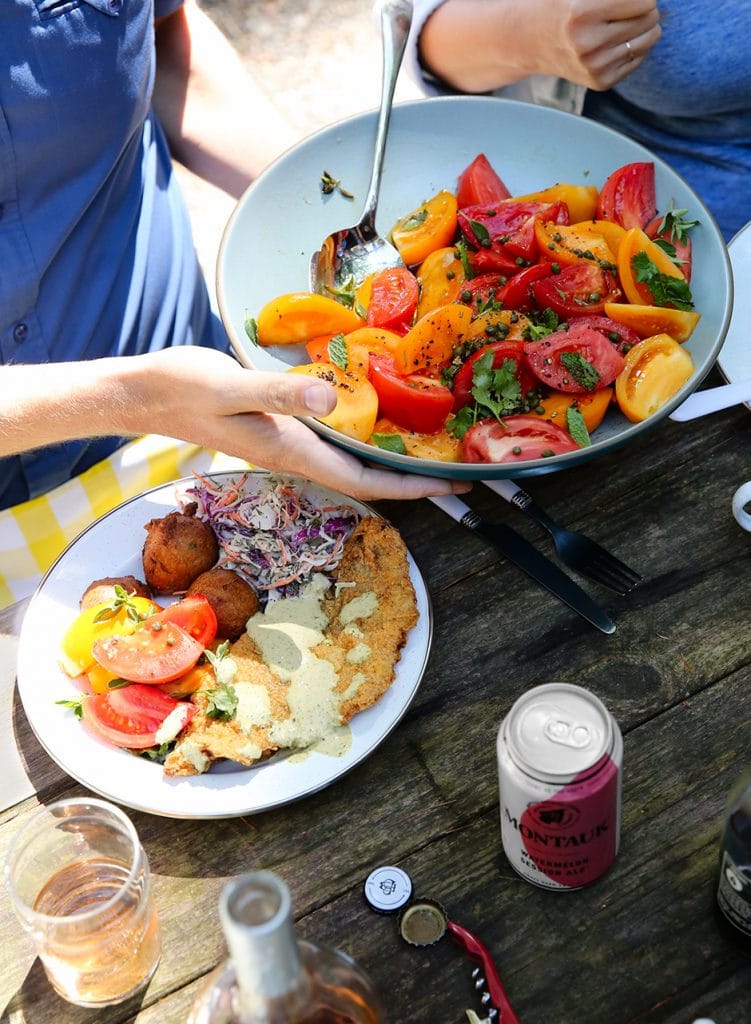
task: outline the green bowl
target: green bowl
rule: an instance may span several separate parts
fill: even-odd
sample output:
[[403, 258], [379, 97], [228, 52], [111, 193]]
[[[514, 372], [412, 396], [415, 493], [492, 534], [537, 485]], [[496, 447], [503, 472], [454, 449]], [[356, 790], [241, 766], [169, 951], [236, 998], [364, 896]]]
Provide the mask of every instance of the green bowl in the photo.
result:
[[[658, 211], [665, 211], [671, 202], [701, 222], [693, 231], [692, 294], [701, 318], [686, 346], [694, 359], [695, 373], [676, 395], [656, 413], [642, 423], [630, 423], [614, 407], [594, 434], [592, 446], [552, 457], [509, 464], [448, 463], [392, 453], [352, 439], [310, 417], [304, 421], [323, 436], [363, 458], [404, 471], [462, 479], [517, 477], [546, 473], [581, 464], [644, 434], [659, 425], [699, 384], [715, 362], [728, 329], [733, 297], [732, 274], [726, 246], [714, 219], [697, 194], [667, 164], [630, 139], [591, 120], [543, 107], [492, 98], [467, 96], [427, 99], [398, 105], [393, 109], [383, 173], [377, 227], [384, 238], [398, 219], [442, 188], [454, 190], [458, 175], [478, 153], [484, 152], [513, 194], [523, 194], [563, 181], [600, 187], [611, 172], [627, 162], [653, 160]], [[275, 372], [308, 361], [303, 346], [259, 348], [250, 342], [244, 328], [246, 317], [256, 315], [267, 301], [283, 293], [309, 290], [309, 259], [330, 232], [358, 222], [370, 177], [377, 113], [371, 110], [318, 131], [280, 157], [251, 185], [239, 201], [225, 229], [217, 264], [217, 293], [221, 315], [237, 358], [247, 367]], [[349, 201], [337, 191], [325, 196], [320, 188], [325, 169], [356, 197]]]

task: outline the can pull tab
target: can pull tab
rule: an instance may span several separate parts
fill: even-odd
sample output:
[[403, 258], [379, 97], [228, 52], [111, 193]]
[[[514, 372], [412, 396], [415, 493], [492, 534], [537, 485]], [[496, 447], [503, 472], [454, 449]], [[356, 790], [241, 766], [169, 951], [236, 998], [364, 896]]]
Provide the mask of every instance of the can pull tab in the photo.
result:
[[544, 733], [549, 740], [554, 743], [576, 749], [586, 748], [591, 743], [592, 735], [590, 728], [586, 724], [558, 717], [559, 718], [550, 718], [545, 722]]

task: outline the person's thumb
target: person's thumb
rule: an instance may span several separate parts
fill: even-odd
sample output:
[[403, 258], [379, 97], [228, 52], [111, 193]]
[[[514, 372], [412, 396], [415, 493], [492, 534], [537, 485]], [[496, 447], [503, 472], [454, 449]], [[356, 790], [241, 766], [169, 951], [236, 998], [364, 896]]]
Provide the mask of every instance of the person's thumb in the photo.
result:
[[335, 408], [337, 398], [334, 386], [324, 381], [307, 375], [267, 373], [258, 370], [254, 373], [253, 402], [255, 411], [293, 415], [302, 415], [325, 416]]

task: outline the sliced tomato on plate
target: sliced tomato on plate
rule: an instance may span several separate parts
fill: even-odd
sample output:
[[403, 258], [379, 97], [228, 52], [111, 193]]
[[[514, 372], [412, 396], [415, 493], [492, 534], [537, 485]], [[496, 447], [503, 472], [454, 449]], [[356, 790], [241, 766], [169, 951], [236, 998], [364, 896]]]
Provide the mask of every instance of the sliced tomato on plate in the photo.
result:
[[491, 418], [480, 421], [468, 430], [463, 439], [463, 461], [477, 463], [499, 463], [534, 460], [575, 450], [579, 447], [568, 432], [549, 422], [536, 417], [520, 415], [508, 417], [501, 421]]
[[405, 267], [393, 267], [379, 272], [373, 277], [371, 294], [367, 309], [367, 326], [384, 328], [399, 334], [406, 333], [413, 321], [419, 297], [418, 283], [414, 274]]
[[156, 745], [156, 733], [165, 720], [178, 706], [185, 709], [183, 713], [183, 727], [193, 716], [197, 710], [195, 706], [186, 702], [180, 702], [155, 687], [133, 684], [112, 690], [105, 694], [86, 695], [82, 698], [83, 720], [97, 736], [113, 744], [130, 749], [144, 749]]
[[175, 679], [187, 672], [199, 660], [205, 646], [172, 621], [159, 621], [159, 616], [154, 616], [143, 624], [135, 633], [126, 636], [116, 635], [94, 643], [93, 652], [96, 661], [115, 676], [133, 682], [151, 684], [161, 684]]
[[469, 250], [468, 255], [468, 261], [473, 274], [480, 275], [491, 273], [502, 275], [507, 279], [516, 275], [523, 269], [524, 261], [518, 262], [516, 256], [505, 251], [502, 246], [494, 246], [490, 248], [482, 248], [476, 251]]
[[523, 269], [507, 283], [499, 293], [498, 298], [503, 304], [504, 308], [513, 309], [520, 311], [529, 311], [537, 305], [531, 288], [534, 282], [551, 276], [550, 262], [541, 262]]
[[623, 368], [625, 360], [601, 331], [575, 321], [537, 341], [524, 342], [524, 350], [529, 364], [539, 380], [555, 390], [577, 394], [588, 393], [610, 385]]
[[459, 208], [481, 204], [491, 204], [510, 197], [510, 192], [493, 168], [485, 155], [480, 153], [459, 176], [456, 195]]
[[204, 648], [209, 646], [216, 636], [217, 628], [217, 620], [213, 608], [207, 598], [200, 594], [196, 594], [184, 598], [167, 607], [157, 614], [147, 619], [145, 625], [170, 622], [184, 630], [191, 637], [199, 642]]
[[583, 261], [577, 264], [563, 267], [559, 273], [533, 281], [531, 288], [535, 301], [541, 309], [548, 307], [552, 309], [563, 319], [569, 319], [586, 314], [601, 313], [606, 302], [615, 302], [622, 296], [614, 275], [597, 264]]
[[490, 272], [479, 275], [464, 283], [456, 301], [460, 302], [471, 307], [473, 316], [477, 316], [498, 300], [507, 282], [505, 275], [495, 272]]
[[692, 243], [681, 220], [669, 214], [664, 217], [660, 215], [655, 216], [644, 228], [645, 233], [654, 241], [666, 243], [670, 257], [676, 264], [682, 272], [686, 280], [690, 283], [692, 264]]
[[633, 162], [620, 167], [609, 176], [600, 191], [596, 215], [598, 219], [605, 219], [618, 224], [627, 229], [635, 227], [644, 228], [656, 214], [654, 163], [650, 162]]
[[621, 355], [625, 356], [628, 351], [641, 341], [641, 336], [636, 330], [605, 315], [586, 315], [577, 318], [574, 322], [578, 327], [585, 326], [598, 331], [610, 342]]
[[525, 396], [538, 385], [536, 377], [530, 370], [524, 352], [524, 344], [521, 340], [507, 339], [484, 346], [471, 355], [464, 363], [455, 376], [453, 386], [453, 412], [473, 402], [472, 389], [475, 364], [489, 352], [493, 352], [493, 369], [500, 369], [506, 361], [513, 363], [515, 373], [520, 385], [521, 395]]
[[458, 225], [468, 243], [478, 250], [496, 250], [511, 257], [531, 262], [537, 259], [537, 243], [534, 226], [537, 217], [560, 223], [568, 223], [568, 211], [563, 203], [547, 203], [506, 201], [495, 204], [471, 206], [459, 211], [457, 219]]
[[378, 396], [379, 415], [388, 419], [403, 429], [421, 434], [433, 434], [441, 431], [452, 408], [454, 399], [451, 390], [440, 383], [436, 378], [423, 374], [400, 375], [396, 372], [393, 362], [386, 357], [373, 356], [370, 361], [369, 378]]

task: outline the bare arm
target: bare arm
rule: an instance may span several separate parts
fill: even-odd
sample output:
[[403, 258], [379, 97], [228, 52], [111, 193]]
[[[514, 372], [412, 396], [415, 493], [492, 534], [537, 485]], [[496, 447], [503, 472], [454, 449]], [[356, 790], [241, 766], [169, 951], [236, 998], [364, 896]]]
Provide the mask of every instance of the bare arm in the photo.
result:
[[634, 70], [661, 36], [656, 0], [481, 0], [447, 0], [427, 20], [420, 36], [420, 52], [422, 63], [451, 85], [465, 92], [485, 92], [510, 84], [532, 75], [552, 75], [595, 89], [607, 89]]
[[295, 473], [362, 499], [407, 499], [466, 490], [468, 485], [370, 468], [342, 450], [329, 444], [295, 417], [302, 415], [325, 415], [335, 404], [335, 393], [327, 384], [297, 375], [264, 373], [245, 369], [227, 355], [205, 348], [181, 347], [139, 356], [112, 358], [62, 364], [0, 366], [0, 457], [48, 444], [83, 437], [156, 433], [185, 440], [240, 457], [274, 471]]
[[300, 134], [250, 77], [232, 44], [193, 0], [186, 0], [185, 6], [159, 22], [156, 29], [157, 69], [154, 96], [154, 106], [167, 135], [173, 155], [193, 172], [237, 198], [264, 167], [299, 138]]

